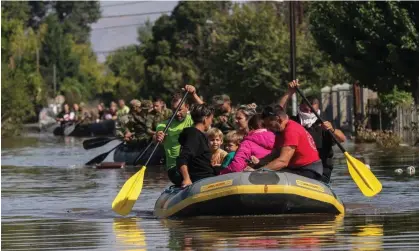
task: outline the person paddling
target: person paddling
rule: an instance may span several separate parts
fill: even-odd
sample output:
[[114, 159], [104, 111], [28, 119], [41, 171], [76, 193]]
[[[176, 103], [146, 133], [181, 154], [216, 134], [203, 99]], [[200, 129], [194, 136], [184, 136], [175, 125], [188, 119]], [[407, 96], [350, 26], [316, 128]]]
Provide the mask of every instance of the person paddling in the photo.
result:
[[268, 113], [266, 108], [264, 114], [265, 124], [271, 131], [277, 132], [277, 135], [274, 150], [279, 151], [279, 156], [263, 167], [275, 171], [281, 170], [318, 180], [322, 180], [323, 166], [316, 148], [316, 146], [312, 137], [300, 124], [290, 119], [281, 107], [274, 107]]
[[176, 167], [169, 169], [168, 174], [170, 180], [177, 186], [185, 187], [192, 184], [192, 183], [202, 179], [215, 176], [215, 171], [211, 165], [211, 161], [212, 153], [209, 147], [209, 142], [205, 133], [211, 126], [214, 115], [214, 109], [210, 106], [206, 104], [197, 104], [199, 105], [194, 105], [191, 111], [191, 116], [194, 123], [194, 127], [185, 128], [179, 136], [179, 142], [181, 146], [181, 151], [176, 160]]
[[[165, 128], [168, 121], [164, 121], [157, 125], [154, 140], [163, 144], [165, 152], [166, 160], [166, 169], [173, 168], [176, 164], [176, 159], [179, 155], [180, 149], [180, 145], [178, 139], [180, 134], [184, 128], [191, 127], [193, 123], [191, 116], [189, 113], [189, 104], [185, 102], [181, 107], [172, 123], [170, 125], [166, 134], [162, 133]], [[193, 103], [198, 104], [202, 104], [203, 102], [197, 94], [194, 86], [190, 85], [186, 85], [184, 90], [188, 91], [191, 97], [192, 95]], [[172, 98], [171, 105], [172, 111], [176, 111], [177, 107], [181, 101], [184, 94], [182, 93], [175, 93]]]
[[[303, 99], [299, 107], [297, 116], [290, 117], [291, 119], [300, 124], [308, 131], [314, 140], [317, 149], [323, 165], [323, 174], [322, 181], [329, 184], [333, 166], [332, 160], [334, 153], [332, 148], [335, 142], [328, 130], [332, 132], [336, 138], [341, 143], [347, 139], [341, 130], [335, 129], [329, 121], [326, 121], [322, 124], [308, 106]], [[288, 92], [280, 99], [279, 104], [284, 110], [288, 100], [295, 92], [299, 84], [298, 80], [294, 80], [288, 84]], [[307, 98], [317, 113], [320, 115], [319, 103], [319, 99], [314, 96], [308, 96]]]

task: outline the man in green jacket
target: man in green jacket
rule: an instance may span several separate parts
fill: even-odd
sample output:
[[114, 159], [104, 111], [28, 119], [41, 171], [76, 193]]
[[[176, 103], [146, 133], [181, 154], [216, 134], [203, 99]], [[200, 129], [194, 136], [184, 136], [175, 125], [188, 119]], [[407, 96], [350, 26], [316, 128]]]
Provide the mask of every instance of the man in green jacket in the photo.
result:
[[[156, 126], [156, 131], [155, 140], [162, 143], [164, 147], [166, 159], [166, 168], [167, 170], [176, 166], [176, 159], [179, 155], [180, 151], [180, 144], [178, 141], [179, 136], [183, 129], [193, 126], [193, 121], [189, 112], [189, 105], [186, 101], [181, 107], [175, 117], [168, 129], [166, 136], [163, 132], [169, 120], [164, 121]], [[195, 87], [191, 85], [186, 85], [184, 89], [190, 93], [188, 94], [192, 97], [193, 103], [198, 104], [202, 104], [204, 103], [198, 95], [197, 95]], [[185, 93], [175, 93], [172, 98], [171, 103], [171, 108], [174, 113], [182, 99]]]

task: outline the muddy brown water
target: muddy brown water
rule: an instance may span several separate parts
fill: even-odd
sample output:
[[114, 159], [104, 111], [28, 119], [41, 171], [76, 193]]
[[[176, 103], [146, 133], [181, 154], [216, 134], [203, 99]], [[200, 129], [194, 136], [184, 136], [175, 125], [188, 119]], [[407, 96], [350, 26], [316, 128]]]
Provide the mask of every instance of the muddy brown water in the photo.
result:
[[353, 182], [347, 171], [343, 155], [336, 150], [332, 187], [338, 196], [345, 202], [346, 216], [314, 215], [260, 216], [232, 217], [204, 217], [162, 220], [153, 216], [154, 203], [162, 191], [169, 183], [163, 171], [158, 167], [148, 167], [142, 193], [129, 217], [120, 217], [111, 210], [111, 203], [125, 181], [136, 171], [132, 168], [117, 170], [100, 170], [83, 167], [83, 163], [114, 146], [119, 142], [112, 142], [102, 148], [86, 151], [81, 148], [82, 139], [55, 137], [44, 135], [31, 135], [23, 137], [2, 140], [1, 197], [1, 250], [203, 250], [384, 250], [419, 250], [419, 175], [395, 174], [395, 169], [419, 164], [419, 148], [403, 147], [393, 150], [382, 150], [372, 145], [355, 145], [350, 142], [346, 144], [348, 151], [371, 165], [372, 169], [383, 185], [382, 193], [372, 198], [364, 197]]

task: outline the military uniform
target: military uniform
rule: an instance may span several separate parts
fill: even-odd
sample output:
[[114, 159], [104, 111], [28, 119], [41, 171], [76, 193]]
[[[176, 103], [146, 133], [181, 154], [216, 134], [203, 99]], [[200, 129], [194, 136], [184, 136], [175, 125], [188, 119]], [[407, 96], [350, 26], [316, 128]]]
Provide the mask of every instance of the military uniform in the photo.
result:
[[[213, 122], [213, 126], [221, 130], [223, 134], [227, 134], [229, 132], [233, 130], [236, 130], [235, 119], [235, 115], [236, 111], [232, 107], [232, 109], [229, 113], [225, 112], [216, 111]], [[224, 94], [222, 95], [218, 95], [213, 97], [212, 100], [213, 105], [217, 107], [222, 105], [227, 102], [231, 105], [231, 101], [229, 96]], [[227, 118], [226, 122], [221, 121], [221, 117], [223, 117], [223, 116]]]
[[139, 100], [134, 100], [130, 103], [134, 103], [134, 105], [140, 106], [143, 110], [139, 113], [132, 112], [128, 115], [124, 115], [119, 119], [116, 131], [116, 135], [123, 138], [127, 132], [133, 133], [132, 138], [133, 143], [136, 142], [148, 142], [151, 138], [150, 132], [153, 128], [152, 127], [154, 119], [154, 116], [148, 113], [148, 105], [146, 101], [142, 104]]
[[153, 129], [157, 127], [157, 125], [164, 121], [169, 119], [173, 114], [172, 110], [165, 108], [160, 112], [156, 112], [154, 109], [151, 113], [151, 114], [154, 118], [153, 119], [153, 123], [152, 127]]
[[[235, 123], [235, 113], [236, 113], [235, 109], [232, 109], [230, 113], [226, 113], [216, 114], [216, 117], [214, 117], [213, 124], [213, 126], [219, 129], [224, 133], [222, 134], [226, 134], [229, 132], [237, 129]], [[223, 116], [227, 118], [227, 121], [222, 123], [221, 118]]]

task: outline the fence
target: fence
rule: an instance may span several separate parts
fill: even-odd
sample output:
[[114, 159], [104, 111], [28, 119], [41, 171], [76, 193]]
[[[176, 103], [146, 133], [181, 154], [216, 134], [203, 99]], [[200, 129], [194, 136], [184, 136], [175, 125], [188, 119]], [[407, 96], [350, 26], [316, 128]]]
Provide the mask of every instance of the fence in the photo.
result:
[[419, 139], [419, 105], [414, 105], [410, 106], [397, 106], [397, 115], [396, 120], [394, 124], [395, 125], [394, 132], [398, 134], [402, 138], [403, 142], [410, 144], [410, 145], [417, 144]]
[[333, 123], [334, 127], [338, 128], [350, 134], [354, 133], [357, 125], [358, 121], [362, 121], [371, 114], [370, 108], [369, 104], [378, 99], [377, 93], [367, 88], [361, 88], [358, 84], [352, 85], [345, 83], [332, 86], [333, 87], [325, 87], [321, 89], [321, 108], [324, 118]]

